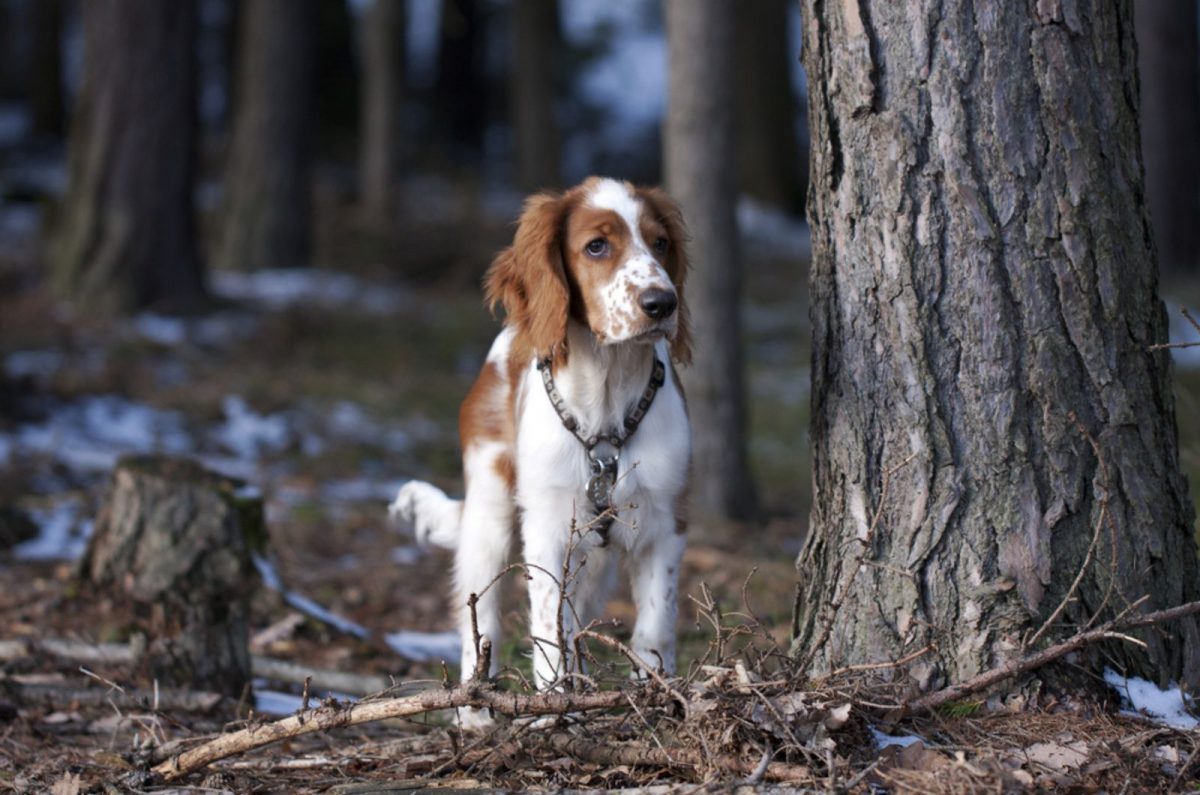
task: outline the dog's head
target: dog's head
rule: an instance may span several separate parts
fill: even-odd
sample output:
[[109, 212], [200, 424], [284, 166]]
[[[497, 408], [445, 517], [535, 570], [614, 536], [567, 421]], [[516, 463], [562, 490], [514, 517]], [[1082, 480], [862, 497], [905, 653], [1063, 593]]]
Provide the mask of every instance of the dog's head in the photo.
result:
[[485, 278], [486, 301], [493, 307], [502, 304], [516, 333], [515, 344], [538, 357], [566, 357], [568, 319], [574, 319], [587, 327], [601, 345], [651, 343], [663, 338], [670, 340], [672, 358], [682, 364], [690, 361], [690, 332], [683, 288], [689, 266], [685, 249], [686, 233], [678, 206], [662, 189], [638, 187], [611, 179], [593, 177], [563, 194], [541, 193], [526, 202], [512, 246], [499, 253]]

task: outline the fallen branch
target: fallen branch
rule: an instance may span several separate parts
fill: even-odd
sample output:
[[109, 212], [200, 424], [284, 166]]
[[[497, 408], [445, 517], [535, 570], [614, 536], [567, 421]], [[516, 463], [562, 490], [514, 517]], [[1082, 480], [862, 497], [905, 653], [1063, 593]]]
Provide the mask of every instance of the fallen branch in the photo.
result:
[[160, 688], [157, 692], [152, 690], [130, 689], [115, 690], [96, 687], [86, 688], [53, 685], [41, 683], [24, 683], [11, 680], [0, 680], [0, 692], [8, 696], [19, 704], [30, 706], [44, 705], [58, 708], [107, 705], [111, 702], [122, 708], [153, 709], [160, 711], [197, 712], [209, 712], [226, 700], [218, 693], [169, 688]]
[[[202, 745], [185, 751], [153, 768], [153, 772], [170, 782], [216, 761], [279, 741], [309, 733], [463, 707], [486, 708], [508, 716], [540, 716], [609, 709], [626, 705], [627, 693], [621, 690], [587, 693], [543, 693], [529, 694], [506, 692], [483, 686], [476, 682], [468, 682], [452, 689], [429, 691], [406, 697], [319, 707], [270, 723], [253, 726], [217, 737]], [[668, 697], [657, 693], [638, 693], [642, 703], [664, 703]]]
[[1006, 679], [1035, 670], [1087, 645], [1112, 638], [1120, 631], [1164, 623], [1200, 613], [1200, 600], [1171, 608], [1138, 615], [1120, 616], [1093, 629], [1079, 633], [1064, 641], [1033, 654], [1009, 662], [958, 684], [952, 685], [908, 702], [905, 706], [909, 712], [931, 711], [946, 703], [985, 689]]
[[[38, 639], [0, 640], [0, 661], [11, 661], [26, 658], [49, 657], [80, 664], [103, 665], [134, 665], [142, 652], [137, 644], [103, 643], [47, 638]], [[252, 673], [255, 677], [304, 686], [306, 678], [310, 680], [311, 687], [323, 691], [334, 691], [350, 695], [363, 696], [387, 690], [393, 686], [389, 677], [316, 668], [281, 659], [252, 654], [251, 659]]]

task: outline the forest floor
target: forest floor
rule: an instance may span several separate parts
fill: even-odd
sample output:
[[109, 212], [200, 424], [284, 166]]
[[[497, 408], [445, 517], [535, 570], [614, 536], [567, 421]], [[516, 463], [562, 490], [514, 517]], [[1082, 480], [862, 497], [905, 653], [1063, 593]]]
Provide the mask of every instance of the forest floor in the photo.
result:
[[[45, 296], [32, 245], [0, 246], [0, 642], [34, 643], [27, 653], [0, 654], [0, 791], [166, 791], [133, 775], [164, 746], [291, 714], [303, 704], [299, 682], [258, 675], [254, 698], [182, 700], [163, 691], [155, 703], [156, 684], [122, 661], [88, 661], [53, 652], [46, 640], [73, 641], [96, 650], [137, 641], [129, 611], [81, 582], [74, 570], [112, 466], [121, 454], [155, 451], [196, 457], [208, 466], [256, 485], [265, 498], [269, 541], [259, 562], [264, 576], [252, 603], [252, 652], [260, 657], [353, 674], [362, 682], [423, 682], [440, 689], [458, 652], [447, 605], [448, 555], [419, 549], [386, 519], [386, 505], [404, 480], [418, 476], [460, 493], [455, 414], [498, 326], [481, 306], [477, 283], [493, 252], [505, 245], [515, 202], [496, 211], [466, 210], [474, 236], [462, 239], [463, 220], [419, 223], [384, 239], [357, 229], [337, 205], [323, 213], [314, 270], [214, 275], [214, 311], [185, 319], [146, 314], [114, 322], [74, 316]], [[748, 240], [746, 309], [753, 461], [762, 507], [760, 519], [739, 526], [700, 521], [692, 530], [682, 575], [681, 660], [689, 714], [630, 695], [635, 708], [561, 720], [544, 731], [505, 721], [484, 739], [460, 735], [445, 712], [312, 734], [226, 760], [183, 780], [190, 787], [233, 792], [374, 792], [443, 788], [623, 788], [737, 784], [832, 791], [963, 792], [1036, 788], [1110, 792], [1196, 789], [1196, 734], [1094, 704], [1032, 697], [1018, 706], [958, 704], [932, 715], [905, 718], [867, 702], [900, 696], [863, 691], [855, 679], [828, 682], [798, 698], [786, 659], [795, 571], [809, 503], [807, 454], [808, 354], [804, 238], [786, 221], [749, 209], [759, 233]], [[506, 582], [505, 645], [495, 652], [516, 677], [528, 673], [520, 578]], [[581, 757], [551, 739], [579, 735], [631, 750], [629, 757]], [[619, 591], [605, 614], [630, 625], [633, 607]], [[627, 675], [611, 657], [599, 658], [615, 687]], [[1197, 402], [1184, 378], [1180, 417]], [[313, 704], [349, 694], [313, 690]], [[764, 753], [783, 768], [756, 769]], [[1185, 463], [1200, 463], [1193, 446], [1184, 445]], [[683, 749], [665, 757], [636, 749]]]

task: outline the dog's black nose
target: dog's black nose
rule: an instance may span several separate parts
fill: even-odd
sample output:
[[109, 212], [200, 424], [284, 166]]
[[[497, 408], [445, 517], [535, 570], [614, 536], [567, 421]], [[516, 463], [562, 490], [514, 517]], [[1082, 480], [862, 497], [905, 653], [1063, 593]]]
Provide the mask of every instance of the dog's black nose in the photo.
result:
[[677, 298], [674, 291], [656, 288], [651, 288], [642, 292], [639, 297], [639, 304], [646, 315], [656, 320], [660, 320], [668, 317], [677, 309]]

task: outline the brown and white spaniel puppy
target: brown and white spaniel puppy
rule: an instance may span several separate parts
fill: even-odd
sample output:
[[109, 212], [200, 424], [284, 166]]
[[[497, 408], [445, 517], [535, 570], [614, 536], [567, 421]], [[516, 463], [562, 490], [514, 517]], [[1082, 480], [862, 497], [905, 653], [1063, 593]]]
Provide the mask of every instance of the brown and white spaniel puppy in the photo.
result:
[[[499, 588], [491, 584], [506, 565], [515, 529], [518, 525], [528, 570], [535, 677], [539, 688], [553, 687], [571, 667], [558, 648], [560, 615], [568, 649], [572, 633], [602, 610], [622, 551], [638, 613], [631, 646], [644, 661], [673, 671], [680, 562], [685, 544], [682, 505], [689, 474], [690, 434], [684, 398], [671, 363], [688, 363], [690, 338], [683, 286], [688, 267], [679, 207], [661, 190], [595, 176], [563, 194], [538, 193], [526, 202], [512, 246], [499, 253], [484, 279], [487, 303], [505, 307], [505, 322], [459, 415], [466, 498], [455, 501], [430, 484], [411, 481], [400, 490], [391, 511], [414, 524], [418, 540], [456, 550], [455, 591], [462, 641], [462, 677], [471, 677], [477, 657], [467, 600], [477, 593], [477, 631], [500, 649]], [[487, 724], [487, 716], [462, 711], [464, 726]], [[564, 605], [558, 582], [565, 568], [570, 571]]]

